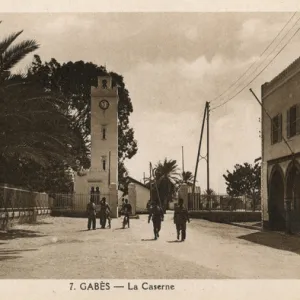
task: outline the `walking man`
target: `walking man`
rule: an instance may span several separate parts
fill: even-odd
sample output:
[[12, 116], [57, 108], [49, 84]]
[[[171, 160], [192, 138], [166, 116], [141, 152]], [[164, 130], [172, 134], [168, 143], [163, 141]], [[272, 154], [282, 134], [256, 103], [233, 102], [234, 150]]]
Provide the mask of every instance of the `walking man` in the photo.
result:
[[154, 236], [154, 238], [156, 241], [159, 236], [159, 233], [161, 229], [161, 223], [164, 219], [164, 214], [163, 210], [159, 204], [157, 203], [159, 202], [155, 202], [152, 207], [150, 211], [148, 219], [148, 222], [149, 224], [152, 217]]
[[125, 199], [124, 204], [122, 210], [123, 216], [124, 214], [123, 225], [123, 230], [125, 227], [127, 223], [128, 227], [129, 229], [130, 227], [130, 215], [132, 212], [132, 207], [130, 203], [128, 203], [128, 199]]
[[100, 208], [100, 224], [102, 229], [105, 229], [107, 217], [107, 211], [111, 212], [109, 205], [106, 203], [106, 199], [104, 196], [101, 201]]
[[125, 200], [123, 197], [122, 200], [120, 211], [120, 217], [123, 213], [123, 209], [125, 204]]
[[93, 198], [91, 198], [89, 203], [87, 205], [88, 222], [88, 230], [92, 229], [91, 228], [91, 224], [93, 226], [93, 230], [97, 229], [96, 228], [96, 206], [94, 202]]
[[183, 203], [183, 199], [180, 198], [178, 201], [178, 205], [175, 206], [174, 213], [174, 224], [176, 225], [177, 235], [177, 240], [179, 240], [180, 238], [180, 233], [181, 231], [181, 241], [185, 241], [186, 237], [186, 223], [190, 221], [188, 213], [188, 211], [184, 205]]

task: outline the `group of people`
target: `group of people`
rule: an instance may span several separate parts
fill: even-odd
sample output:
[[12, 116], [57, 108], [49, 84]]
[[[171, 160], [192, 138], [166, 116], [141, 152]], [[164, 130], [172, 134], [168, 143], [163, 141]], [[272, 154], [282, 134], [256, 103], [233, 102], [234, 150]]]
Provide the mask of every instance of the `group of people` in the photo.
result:
[[[183, 203], [183, 199], [180, 198], [177, 204], [174, 209], [174, 223], [176, 227], [177, 235], [177, 240], [185, 241], [186, 237], [186, 226], [187, 222], [190, 222], [188, 211]], [[164, 220], [164, 212], [159, 202], [153, 202], [153, 204], [150, 200], [147, 204], [148, 214], [149, 212], [148, 221], [149, 224], [152, 218], [153, 225], [154, 239], [157, 240], [161, 229], [161, 225]], [[106, 228], [106, 224], [108, 220], [108, 227], [111, 228], [111, 218], [110, 216], [111, 210], [107, 202], [105, 197], [103, 197], [100, 202], [100, 225], [102, 229]], [[92, 227], [94, 231], [96, 228], [96, 208], [95, 201], [92, 196], [87, 206], [88, 220], [88, 231]], [[122, 200], [121, 213], [124, 216], [123, 221], [123, 229], [127, 225], [130, 229], [130, 216], [132, 213], [132, 207], [128, 200], [123, 198]]]
[[[185, 241], [186, 237], [186, 223], [190, 221], [188, 213], [188, 211], [184, 205], [183, 203], [183, 199], [180, 198], [177, 205], [175, 206], [174, 210], [174, 214], [173, 218], [177, 233], [177, 240], [180, 240], [180, 236], [181, 237], [181, 241]], [[161, 225], [164, 220], [164, 212], [161, 206], [158, 202], [151, 203], [150, 199], [147, 205], [148, 212], [149, 212], [148, 222], [149, 224], [152, 218], [153, 226], [154, 238], [156, 241], [159, 237], [159, 233], [161, 229]]]
[[[108, 221], [108, 227], [111, 228], [111, 210], [109, 205], [106, 201], [106, 197], [103, 197], [100, 202], [100, 209], [99, 213], [100, 217], [100, 223], [101, 229], [105, 229], [106, 228], [106, 224]], [[91, 228], [96, 229], [96, 217], [97, 213], [96, 209], [95, 198], [91, 195], [90, 201], [87, 205], [88, 225], [87, 224], [88, 230], [91, 230]], [[122, 200], [121, 215], [124, 215], [123, 226], [124, 229], [126, 226], [130, 227], [130, 215], [132, 212], [132, 208], [130, 204], [129, 205], [128, 200], [123, 198]]]
[[[109, 204], [106, 202], [106, 198], [104, 197], [103, 197], [100, 202], [100, 213], [99, 211], [100, 219], [100, 225], [102, 229], [106, 229], [106, 224], [108, 221], [108, 227], [111, 228], [111, 219], [110, 215], [111, 211]], [[88, 230], [92, 229], [90, 228], [92, 227], [94, 231], [96, 228], [96, 213], [97, 215], [96, 208], [95, 200], [92, 196], [90, 200], [91, 201], [87, 204], [88, 224]]]

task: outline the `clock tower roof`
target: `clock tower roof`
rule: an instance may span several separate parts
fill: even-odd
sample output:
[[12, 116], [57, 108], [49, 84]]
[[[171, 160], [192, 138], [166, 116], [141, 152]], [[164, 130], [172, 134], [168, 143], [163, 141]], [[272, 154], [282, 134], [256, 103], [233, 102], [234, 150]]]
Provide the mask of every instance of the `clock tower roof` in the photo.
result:
[[117, 86], [113, 86], [112, 77], [109, 75], [105, 75], [103, 76], [98, 76], [98, 86], [96, 87], [92, 87], [91, 90], [91, 95], [95, 97], [114, 97], [118, 96], [118, 90]]

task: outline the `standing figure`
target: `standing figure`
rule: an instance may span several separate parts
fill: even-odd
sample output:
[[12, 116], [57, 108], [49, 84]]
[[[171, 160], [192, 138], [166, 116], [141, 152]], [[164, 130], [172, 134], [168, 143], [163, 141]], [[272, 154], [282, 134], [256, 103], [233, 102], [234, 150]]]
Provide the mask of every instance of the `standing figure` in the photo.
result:
[[90, 196], [91, 201], [95, 202], [95, 191], [94, 187], [91, 187]]
[[98, 206], [100, 203], [100, 190], [98, 186], [96, 187], [95, 196], [95, 201]]
[[130, 227], [130, 215], [132, 212], [132, 207], [130, 203], [128, 203], [128, 199], [125, 199], [124, 204], [122, 210], [122, 214], [124, 215], [123, 222], [123, 230], [125, 227], [127, 223], [128, 227], [129, 229]]
[[100, 204], [100, 224], [102, 229], [105, 229], [107, 217], [107, 211], [111, 212], [109, 205], [106, 203], [106, 199], [107, 198], [103, 197]]
[[91, 224], [92, 222], [93, 230], [97, 229], [96, 228], [96, 206], [92, 198], [89, 203], [87, 205], [88, 222], [88, 230], [92, 229], [91, 228]]
[[177, 235], [177, 240], [179, 240], [180, 238], [180, 233], [181, 231], [181, 241], [185, 241], [186, 237], [186, 223], [190, 221], [188, 213], [188, 211], [184, 205], [183, 203], [183, 199], [180, 198], [178, 201], [178, 205], [175, 206], [174, 213], [174, 224], [176, 225]]
[[150, 223], [151, 218], [152, 218], [154, 234], [154, 238], [156, 241], [159, 236], [159, 233], [161, 229], [161, 222], [164, 221], [164, 214], [163, 210], [159, 204], [158, 202], [155, 202], [152, 207], [150, 211], [148, 219], [148, 223]]

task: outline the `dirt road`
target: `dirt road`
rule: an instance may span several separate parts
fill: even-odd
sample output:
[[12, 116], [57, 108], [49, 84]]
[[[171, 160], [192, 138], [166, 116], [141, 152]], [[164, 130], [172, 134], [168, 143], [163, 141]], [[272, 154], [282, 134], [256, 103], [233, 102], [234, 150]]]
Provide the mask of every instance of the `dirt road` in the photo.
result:
[[[172, 214], [168, 213], [165, 218], [159, 240], [152, 240], [152, 225], [147, 223], [147, 216], [142, 216], [136, 220], [131, 220], [131, 229], [121, 229], [121, 219], [112, 219], [112, 229], [86, 231], [86, 219], [64, 218], [48, 218], [36, 225], [24, 225], [15, 227], [8, 233], [0, 233], [0, 278], [15, 279], [35, 278], [46, 279], [77, 279], [86, 278], [95, 279], [128, 278], [132, 279], [147, 278], [184, 279], [253, 278], [300, 278], [300, 238], [286, 237], [277, 233], [266, 233], [230, 225], [213, 223], [202, 220], [192, 220], [188, 227], [187, 240], [183, 243], [175, 241], [176, 235], [172, 221]], [[96, 224], [99, 228], [99, 219]]]

